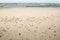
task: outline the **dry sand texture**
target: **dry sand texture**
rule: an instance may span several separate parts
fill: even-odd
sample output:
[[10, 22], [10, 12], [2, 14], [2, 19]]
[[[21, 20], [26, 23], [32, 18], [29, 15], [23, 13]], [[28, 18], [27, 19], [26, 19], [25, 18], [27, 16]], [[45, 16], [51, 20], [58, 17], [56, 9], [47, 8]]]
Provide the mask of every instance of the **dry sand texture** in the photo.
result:
[[9, 8], [7, 9], [0, 9], [0, 40], [60, 40], [60, 8]]

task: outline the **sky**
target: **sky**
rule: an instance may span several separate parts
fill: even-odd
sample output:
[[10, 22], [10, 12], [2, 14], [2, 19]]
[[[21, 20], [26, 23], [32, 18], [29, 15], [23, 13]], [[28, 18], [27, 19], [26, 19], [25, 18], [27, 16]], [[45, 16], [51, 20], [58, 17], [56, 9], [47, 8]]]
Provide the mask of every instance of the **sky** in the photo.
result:
[[60, 3], [60, 0], [0, 0], [0, 3]]

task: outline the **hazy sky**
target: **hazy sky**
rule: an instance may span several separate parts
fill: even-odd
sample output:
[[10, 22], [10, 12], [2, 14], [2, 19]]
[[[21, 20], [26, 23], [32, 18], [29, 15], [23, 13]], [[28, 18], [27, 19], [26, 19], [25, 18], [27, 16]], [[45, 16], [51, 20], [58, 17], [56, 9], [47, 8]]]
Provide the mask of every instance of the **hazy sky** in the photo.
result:
[[33, 2], [44, 3], [60, 3], [60, 0], [0, 0], [0, 3], [12, 3], [10, 2], [15, 3], [13, 2], [18, 3], [25, 2], [26, 3], [30, 2], [35, 3]]

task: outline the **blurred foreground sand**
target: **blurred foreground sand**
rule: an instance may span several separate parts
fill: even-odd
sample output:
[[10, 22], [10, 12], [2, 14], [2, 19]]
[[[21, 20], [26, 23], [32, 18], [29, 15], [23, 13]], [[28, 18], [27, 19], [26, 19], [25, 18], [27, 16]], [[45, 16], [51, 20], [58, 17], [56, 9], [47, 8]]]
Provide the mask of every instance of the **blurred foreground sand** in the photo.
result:
[[7, 9], [0, 9], [0, 40], [60, 40], [60, 8], [9, 8]]

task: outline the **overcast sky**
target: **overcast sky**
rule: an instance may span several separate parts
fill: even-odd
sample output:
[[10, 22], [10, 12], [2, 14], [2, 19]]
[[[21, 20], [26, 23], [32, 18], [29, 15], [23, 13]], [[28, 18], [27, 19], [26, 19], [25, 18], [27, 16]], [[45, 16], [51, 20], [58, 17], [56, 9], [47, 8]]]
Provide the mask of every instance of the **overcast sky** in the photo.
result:
[[19, 3], [23, 2], [28, 3], [37, 3], [35, 2], [40, 3], [60, 3], [60, 0], [0, 0], [0, 3]]

